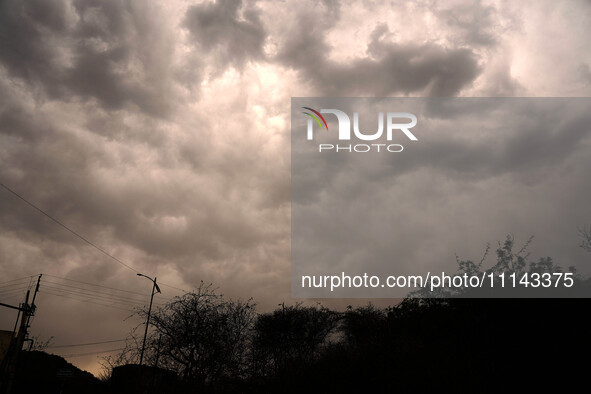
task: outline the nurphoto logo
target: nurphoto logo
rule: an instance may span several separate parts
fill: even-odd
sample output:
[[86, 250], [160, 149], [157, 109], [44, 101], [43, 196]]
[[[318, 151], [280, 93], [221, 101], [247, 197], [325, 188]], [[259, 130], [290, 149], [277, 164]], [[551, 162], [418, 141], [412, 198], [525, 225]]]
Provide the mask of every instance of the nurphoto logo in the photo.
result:
[[[316, 123], [321, 131], [329, 131], [328, 124], [323, 114], [331, 114], [335, 116], [338, 122], [338, 141], [351, 141], [352, 137], [351, 132], [351, 124], [350, 117], [343, 111], [336, 109], [321, 109], [318, 111], [309, 107], [302, 107], [305, 111], [302, 113], [310, 117], [307, 122], [307, 140], [314, 140], [314, 124]], [[403, 112], [386, 112], [386, 141], [391, 142], [396, 132], [401, 132], [412, 141], [416, 141], [419, 139], [409, 130], [417, 125], [417, 118], [414, 114]], [[318, 146], [318, 152], [328, 151], [339, 152], [361, 152], [361, 153], [373, 151], [379, 152], [384, 151], [396, 153], [400, 152], [404, 149], [402, 145], [395, 143], [380, 143], [338, 144], [320, 143]], [[366, 133], [361, 131], [359, 125], [359, 114], [353, 111], [353, 135], [357, 140], [366, 141], [376, 141], [382, 138], [384, 131], [384, 112], [378, 112], [378, 130], [372, 133]], [[407, 120], [402, 124], [400, 120]]]

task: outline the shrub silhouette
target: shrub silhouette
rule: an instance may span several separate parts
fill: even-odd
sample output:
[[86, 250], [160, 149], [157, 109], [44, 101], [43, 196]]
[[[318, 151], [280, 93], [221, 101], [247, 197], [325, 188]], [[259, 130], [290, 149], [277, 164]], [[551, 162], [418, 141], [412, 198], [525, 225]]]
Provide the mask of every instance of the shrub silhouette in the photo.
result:
[[273, 312], [259, 315], [254, 328], [253, 339], [253, 375], [258, 376], [267, 376], [280, 373], [291, 368], [297, 368], [301, 365], [311, 363], [321, 352], [327, 344], [327, 339], [335, 332], [341, 315], [324, 307], [303, 306], [299, 303], [293, 306], [283, 306]]
[[[529, 261], [529, 254], [526, 250], [534, 238], [532, 237], [515, 253], [514, 248], [515, 244], [513, 237], [508, 235], [503, 243], [499, 242], [496, 252], [496, 261], [494, 265], [488, 268], [484, 268], [484, 263], [490, 251], [490, 245], [486, 250], [482, 259], [477, 264], [470, 260], [461, 260], [456, 257], [458, 265], [458, 272], [454, 276], [476, 276], [480, 278], [485, 278], [484, 285], [480, 287], [463, 286], [459, 287], [443, 286], [432, 290], [427, 286], [408, 294], [412, 298], [454, 298], [458, 297], [469, 298], [508, 298], [521, 297], [525, 298], [542, 297], [574, 297], [589, 296], [591, 291], [591, 281], [578, 274], [573, 266], [566, 269], [554, 263], [551, 257], [544, 257], [535, 262]], [[572, 278], [572, 286], [565, 286], [565, 284], [571, 284]]]
[[[478, 299], [484, 295], [513, 296], [515, 292], [486, 294], [470, 288], [427, 290], [412, 293], [399, 304], [385, 308], [378, 308], [371, 304], [334, 311], [320, 305], [306, 306], [300, 303], [290, 306], [281, 305], [273, 311], [256, 315], [253, 303], [227, 300], [208, 286], [202, 285], [197, 291], [176, 299], [153, 314], [153, 326], [145, 358], [150, 366], [158, 359], [158, 365], [177, 372], [185, 391], [258, 393], [263, 392], [381, 392], [442, 391], [496, 393], [506, 389], [509, 375], [513, 389], [533, 390], [538, 382], [544, 388], [549, 381], [564, 382], [560, 376], [571, 376], [577, 368], [575, 359], [588, 356], [586, 311], [589, 306], [589, 299]], [[513, 237], [508, 236], [496, 249], [494, 265], [484, 268], [490, 247], [478, 263], [458, 259], [458, 275], [548, 273], [571, 272], [578, 291], [588, 296], [589, 280], [581, 277], [571, 268], [565, 270], [548, 257], [531, 262], [526, 251], [531, 239], [516, 252]], [[127, 350], [121, 354], [118, 363], [133, 361], [137, 356], [141, 342], [133, 334]], [[523, 384], [514, 383], [516, 378], [524, 377]], [[577, 295], [552, 292], [551, 295]], [[540, 375], [545, 369], [552, 372]], [[145, 318], [145, 310], [138, 315]]]
[[[248, 357], [250, 335], [255, 319], [255, 306], [250, 300], [245, 302], [228, 300], [216, 292], [211, 285], [202, 284], [195, 292], [187, 293], [160, 308], [153, 310], [150, 323], [152, 327], [146, 347], [144, 358], [146, 365], [155, 365], [157, 358], [159, 367], [175, 371], [185, 385], [199, 387], [211, 386], [220, 382], [244, 378], [248, 367]], [[115, 359], [106, 360], [107, 366], [120, 365], [133, 362], [138, 359], [138, 354], [141, 348], [141, 338], [134, 331], [125, 350]], [[147, 311], [141, 310], [137, 314], [144, 320]]]

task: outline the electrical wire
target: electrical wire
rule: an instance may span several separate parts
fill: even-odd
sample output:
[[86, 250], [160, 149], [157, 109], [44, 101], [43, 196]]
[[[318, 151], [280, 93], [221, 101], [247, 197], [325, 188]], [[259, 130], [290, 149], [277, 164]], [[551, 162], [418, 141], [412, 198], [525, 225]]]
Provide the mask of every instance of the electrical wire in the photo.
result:
[[[107, 304], [96, 302], [86, 299], [82, 299], [63, 294], [55, 293], [54, 293], [50, 291], [44, 290], [43, 293], [48, 294], [55, 296], [71, 299], [76, 301], [83, 302], [87, 303], [120, 310], [128, 312], [133, 312], [134, 310], [133, 309], [125, 308], [118, 307], [111, 304]], [[42, 292], [40, 289], [40, 293]]]
[[61, 348], [74, 347], [87, 346], [103, 344], [110, 343], [123, 342], [126, 340], [124, 339], [120, 339], [116, 340], [111, 340], [98, 342], [86, 343], [78, 344], [58, 345], [47, 346], [47, 348]]
[[[135, 303], [124, 301], [119, 301], [71, 291], [69, 290], [56, 288], [51, 286], [45, 286], [40, 288], [40, 292], [72, 299], [77, 301], [90, 303], [94, 304], [132, 312], [138, 309], [145, 307], [145, 304], [139, 303]], [[162, 307], [162, 304], [154, 304], [158, 307]]]
[[25, 280], [29, 280], [37, 275], [33, 275], [31, 276], [30, 276], [14, 279], [2, 282], [0, 282], [0, 285], [2, 285], [6, 283], [21, 281]]
[[[131, 313], [146, 306], [148, 294], [147, 294], [100, 285], [47, 274], [43, 274], [44, 276], [41, 281], [40, 292], [54, 296], [60, 297], [95, 305], [126, 311]], [[9, 299], [22, 296], [26, 290], [30, 290], [34, 284], [32, 280], [35, 276], [20, 278], [7, 282], [12, 282], [8, 288], [0, 288], [0, 299]], [[153, 305], [157, 307], [162, 307], [174, 298], [160, 297], [153, 300]], [[29, 280], [29, 284], [21, 283], [16, 283], [17, 280], [24, 281]], [[52, 278], [53, 280], [47, 280], [45, 276]], [[67, 282], [61, 284], [59, 281]], [[67, 283], [77, 284], [76, 286]], [[143, 300], [138, 297], [145, 297]]]
[[145, 301], [136, 299], [123, 297], [113, 294], [98, 292], [94, 292], [88, 289], [81, 288], [57, 283], [54, 282], [44, 281], [43, 285], [47, 288], [49, 283], [51, 288], [58, 288], [62, 290], [68, 290], [72, 292], [88, 295], [95, 296], [99, 298], [103, 298], [113, 300], [142, 304]]
[[124, 350], [124, 348], [119, 348], [115, 349], [111, 349], [102, 351], [94, 352], [81, 353], [69, 354], [62, 355], [56, 354], [59, 356], [65, 358], [70, 358], [86, 356], [113, 352], [117, 351]]
[[[151, 295], [149, 294], [115, 288], [72, 279], [60, 277], [48, 274], [42, 274], [45, 276], [69, 282], [73, 282], [77, 284], [88, 285], [88, 286], [97, 287], [101, 289], [111, 290], [109, 291], [102, 290], [91, 288], [82, 288], [68, 284], [50, 281], [43, 279], [42, 283], [50, 283], [54, 284], [97, 293], [107, 295], [113, 297], [128, 299], [140, 302], [145, 302], [145, 298], [141, 299], [134, 298], [135, 296], [148, 297]], [[158, 298], [162, 301], [164, 300], [169, 301], [174, 297], [163, 297], [159, 296]], [[134, 295], [132, 296], [120, 295], [112, 292], [121, 292]], [[159, 302], [158, 300], [154, 300], [155, 302]]]
[[[90, 298], [107, 302], [126, 304], [139, 307], [147, 305], [147, 300], [141, 300], [123, 297], [117, 295], [105, 293], [95, 292], [87, 289], [77, 288], [72, 288], [70, 286], [59, 284], [52, 282], [46, 281], [42, 282], [42, 288], [79, 296], [85, 298]], [[157, 301], [152, 304], [158, 306], [163, 306], [165, 302]]]
[[123, 266], [137, 273], [140, 272], [106, 251], [78, 233], [49, 214], [29, 201], [19, 194], [1, 182], [0, 181], [0, 186], [17, 197], [31, 207], [38, 211], [45, 216], [77, 237], [86, 243], [98, 250], [105, 255], [109, 257]]
[[[146, 298], [141, 299], [115, 294], [111, 292], [107, 292], [93, 289], [79, 287], [77, 286], [73, 286], [61, 283], [44, 280], [43, 283], [48, 283], [54, 285], [65, 287], [72, 289], [76, 291], [90, 292], [94, 294], [104, 295], [110, 298], [115, 298], [119, 299], [128, 300], [140, 303], [145, 303]], [[142, 297], [147, 297], [150, 295], [144, 294], [140, 294]], [[113, 290], [121, 291], [123, 290], [114, 289]], [[138, 294], [140, 293], [136, 293], [134, 294]]]
[[[136, 273], [140, 273], [139, 271], [132, 267], [106, 251], [92, 242], [75, 231], [52, 216], [31, 202], [26, 199], [3, 183], [0, 181], [0, 186], [24, 202], [28, 205], [36, 210], [83, 241], [98, 250], [102, 253], [120, 264]], [[189, 291], [170, 285], [163, 283], [159, 283], [162, 285], [173, 289], [178, 290], [184, 293], [189, 293]]]
[[144, 296], [150, 296], [150, 294], [145, 293], [141, 293], [132, 291], [119, 289], [91, 283], [60, 277], [48, 274], [44, 274], [42, 275], [46, 276], [67, 281], [79, 283], [102, 288], [134, 294]]
[[169, 285], [165, 283], [159, 282], [160, 285], [174, 289], [178, 290], [185, 293], [189, 293], [189, 291], [183, 289], [170, 285]]
[[12, 289], [8, 289], [0, 290], [0, 294], [5, 293], [13, 292], [16, 291], [20, 291], [30, 289], [30, 287], [28, 286], [23, 286], [25, 287], [20, 286], [22, 287]]
[[[32, 285], [29, 279], [29, 277], [24, 277], [26, 278], [21, 278], [3, 282], [3, 283], [7, 283], [12, 282], [12, 283], [0, 286], [0, 299], [7, 300], [16, 297], [20, 297], [24, 295], [26, 291], [31, 289]], [[28, 284], [22, 281], [26, 281], [29, 280]]]
[[11, 299], [16, 297], [20, 297], [23, 295], [19, 293], [20, 294], [15, 294], [11, 295], [4, 297], [6, 296], [2, 296], [1, 300], [3, 301]]
[[143, 307], [143, 305], [126, 302], [107, 299], [77, 293], [46, 286], [45, 289], [50, 291], [54, 294], [65, 295], [72, 296], [79, 300], [90, 300], [101, 303], [101, 304], [117, 306], [122, 307], [138, 308]]

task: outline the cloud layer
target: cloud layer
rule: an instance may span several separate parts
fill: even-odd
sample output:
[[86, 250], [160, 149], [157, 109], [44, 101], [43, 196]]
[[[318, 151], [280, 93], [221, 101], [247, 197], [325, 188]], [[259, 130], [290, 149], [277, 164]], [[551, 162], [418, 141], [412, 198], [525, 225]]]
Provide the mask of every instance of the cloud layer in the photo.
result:
[[[219, 285], [224, 293], [236, 297], [253, 297], [266, 310], [289, 298], [290, 208], [289, 110], [291, 96], [589, 96], [591, 51], [585, 28], [591, 22], [588, 1], [515, 3], [503, 1], [459, 2], [406, 1], [394, 3], [371, 1], [344, 3], [333, 1], [277, 2], [264, 1], [168, 2], [157, 5], [139, 1], [58, 0], [50, 1], [0, 1], [0, 181], [126, 263], [175, 287], [191, 289], [202, 280]], [[85, 244], [8, 193], [0, 189], [0, 277], [8, 279], [44, 272], [98, 284], [143, 291], [147, 287], [134, 273]], [[133, 322], [67, 299], [62, 310], [57, 297], [41, 296], [33, 333], [77, 340], [94, 339], [99, 334], [90, 327], [101, 325], [105, 336], [121, 337]], [[480, 177], [502, 176], [504, 169], [490, 165], [502, 158], [507, 167], [527, 166], [516, 153], [523, 136], [507, 136], [513, 142], [500, 152], [486, 150], [477, 139], [465, 142], [471, 152], [450, 157], [440, 154], [447, 141], [429, 154], [433, 168], [446, 167], [453, 186], [439, 190], [443, 205], [461, 201], [454, 193]], [[551, 152], [544, 151], [545, 142], [528, 148], [539, 157], [537, 175], [543, 177], [543, 168], [556, 165], [587, 140], [575, 130]], [[423, 167], [421, 181], [409, 190], [410, 196], [423, 195], [421, 187], [435, 172]], [[400, 170], [414, 172], [418, 164], [409, 157]], [[68, 329], [58, 322], [83, 316]], [[2, 321], [13, 320], [2, 311]]]

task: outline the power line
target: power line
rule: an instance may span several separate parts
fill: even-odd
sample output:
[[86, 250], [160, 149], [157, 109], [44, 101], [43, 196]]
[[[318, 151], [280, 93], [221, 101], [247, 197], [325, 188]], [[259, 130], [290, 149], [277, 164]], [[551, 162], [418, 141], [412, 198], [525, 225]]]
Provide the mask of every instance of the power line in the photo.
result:
[[84, 356], [100, 354], [104, 353], [108, 353], [117, 351], [124, 350], [124, 348], [119, 348], [115, 349], [111, 349], [103, 351], [94, 352], [82, 353], [69, 354], [63, 355], [57, 355], [64, 358], [71, 358]]
[[167, 287], [181, 291], [185, 293], [189, 293], [189, 291], [183, 289], [170, 285], [160, 282], [159, 283], [159, 284], [164, 286]]
[[116, 309], [128, 312], [133, 312], [133, 309], [128, 309], [115, 306], [111, 304], [107, 304], [96, 302], [94, 302], [88, 299], [82, 299], [63, 294], [56, 293], [49, 291], [45, 290], [41, 291], [40, 289], [40, 293], [43, 293], [75, 300], [81, 302], [83, 302], [110, 308]]
[[107, 252], [81, 235], [50, 215], [46, 212], [29, 201], [19, 194], [14, 191], [10, 188], [4, 184], [0, 182], [0, 186], [17, 197], [30, 206], [38, 211], [51, 220], [71, 233], [80, 239], [101, 252], [102, 253], [127, 268], [137, 273], [140, 273], [136, 269], [125, 263], [116, 257]]
[[0, 297], [1, 300], [4, 300], [15, 297], [23, 297], [25, 293], [25, 291], [20, 291], [16, 292], [13, 292], [1, 294]]
[[[133, 312], [135, 308], [145, 307], [145, 303], [140, 302], [136, 302], [129, 300], [112, 298], [80, 292], [75, 290], [65, 289], [53, 286], [43, 285], [40, 292], [53, 295], [72, 299], [77, 301], [90, 303], [107, 307]], [[158, 303], [157, 306], [162, 307], [165, 303]], [[114, 305], [118, 303], [118, 306]]]
[[[29, 283], [21, 282], [17, 283], [14, 279], [9, 285], [0, 286], [0, 298], [4, 299], [8, 299], [17, 296], [22, 295], [26, 290], [30, 290], [33, 284]], [[25, 279], [29, 279], [27, 278], [22, 278], [19, 280]], [[12, 281], [7, 281], [6, 283]]]
[[[133, 298], [129, 298], [113, 294], [93, 291], [92, 289], [85, 289], [53, 282], [45, 281], [44, 284], [44, 288], [76, 295], [87, 298], [93, 298], [120, 303], [129, 304], [135, 306], [143, 306], [147, 303], [146, 301]], [[156, 302], [156, 305], [161, 306], [166, 302], [163, 300]]]
[[0, 288], [0, 293], [16, 291], [25, 290], [30, 288], [32, 286], [26, 285], [21, 284], [20, 287], [15, 288], [1, 289]]
[[[77, 237], [91, 246], [98, 250], [105, 255], [114, 260], [125, 267], [137, 273], [140, 272], [114, 256], [76, 232], [40, 208], [35, 205], [13, 190], [1, 182], [0, 181], [0, 185], [5, 189], [42, 214]], [[170, 285], [163, 283], [159, 283], [165, 286], [180, 291], [184, 293], [188, 293], [190, 292], [181, 288]]]
[[[91, 286], [118, 292], [128, 293], [134, 295], [134, 296], [149, 297], [149, 294], [115, 288], [71, 279], [67, 278], [60, 277], [48, 274], [42, 274], [45, 276], [79, 284]], [[140, 303], [144, 303], [146, 301], [143, 299], [141, 300], [136, 298], [130, 297], [125, 297], [124, 295], [114, 294], [111, 292], [106, 292], [101, 290], [89, 288], [82, 288], [62, 283], [48, 281], [44, 280], [45, 283], [50, 283], [55, 285], [64, 286], [70, 288], [78, 289], [112, 297], [116, 297], [121, 299], [130, 300], [136, 301]], [[161, 302], [166, 301], [172, 300], [173, 297], [159, 297]]]
[[19, 287], [3, 288], [5, 287], [0, 288], [0, 293], [4, 293], [4, 292], [17, 290], [24, 289], [29, 289], [32, 287], [28, 285], [23, 284], [25, 283], [20, 283], [22, 284], [19, 284]]
[[61, 345], [57, 345], [47, 346], [47, 348], [60, 348], [75, 347], [86, 346], [102, 344], [110, 343], [123, 342], [126, 340], [124, 339], [120, 339], [118, 340], [111, 340], [98, 342], [88, 343], [77, 344]]
[[33, 275], [31, 276], [30, 276], [14, 279], [2, 282], [0, 282], [0, 285], [7, 283], [20, 281], [25, 280], [30, 280], [32, 278], [37, 276], [38, 275]]
[[[46, 276], [82, 285], [82, 287], [74, 286], [68, 284], [45, 280], [42, 282], [45, 289], [53, 291], [61, 296], [65, 294], [76, 296], [81, 298], [74, 298], [75, 300], [84, 302], [86, 300], [92, 299], [96, 301], [100, 301], [100, 305], [114, 307], [114, 304], [119, 304], [119, 306], [137, 308], [146, 306], [147, 299], [138, 299], [137, 296], [146, 297], [148, 295], [126, 290], [119, 289], [71, 279], [59, 277], [54, 275], [46, 275]], [[155, 301], [155, 306], [162, 307], [173, 298], [159, 297], [161, 299]], [[98, 287], [96, 288], [89, 288], [84, 286]], [[131, 293], [131, 297], [126, 295]], [[105, 291], [101, 289], [111, 290]], [[124, 292], [118, 294], [116, 292]]]
[[62, 295], [69, 295], [79, 297], [76, 299], [85, 300], [93, 300], [108, 305], [117, 305], [125, 307], [143, 307], [144, 305], [137, 303], [107, 298], [105, 297], [95, 296], [83, 293], [75, 292], [71, 291], [50, 286], [44, 286], [44, 290], [49, 290], [55, 293]]
[[14, 294], [7, 296], [2, 296], [2, 300], [5, 301], [3, 300], [7, 300], [17, 297], [22, 297], [23, 294], [21, 293], [17, 293], [19, 294]]
[[56, 276], [47, 274], [43, 274], [46, 276], [52, 277], [58, 279], [74, 282], [82, 284], [99, 287], [112, 290], [124, 292], [139, 295], [147, 297], [151, 295], [146, 293], [141, 293], [127, 290], [119, 289], [90, 283], [77, 280], [70, 279]]
[[[54, 288], [57, 286], [64, 290], [68, 290], [74, 292], [78, 292], [87, 295], [95, 295], [98, 297], [120, 300], [128, 301], [136, 303], [144, 303], [144, 301], [142, 300], [132, 298], [128, 298], [114, 294], [107, 293], [103, 292], [94, 291], [90, 289], [86, 289], [79, 287], [62, 284], [48, 281], [44, 281], [45, 287], [47, 284], [56, 285], [54, 286], [48, 286]], [[64, 287], [68, 289], [63, 289]]]
[[139, 308], [143, 307], [143, 305], [126, 302], [114, 300], [95, 297], [83, 294], [68, 292], [67, 291], [54, 288], [47, 288], [47, 286], [45, 290], [50, 290], [55, 294], [63, 295], [67, 295], [77, 297], [79, 297], [75, 299], [82, 301], [91, 300], [105, 305], [134, 308]]
[[[45, 274], [43, 275], [58, 280], [80, 285], [82, 287], [42, 279], [42, 292], [51, 295], [70, 299], [78, 301], [125, 311], [131, 312], [146, 305], [147, 300], [137, 298], [140, 297], [147, 297], [147, 294], [126, 290], [60, 277], [53, 275]], [[0, 299], [7, 300], [16, 297], [21, 296], [26, 290], [31, 288], [31, 283], [27, 284], [21, 281], [27, 281], [30, 277], [26, 277], [5, 282], [9, 285], [0, 286]], [[154, 300], [156, 306], [163, 307], [168, 302], [172, 301], [173, 297], [169, 298], [165, 297], [159, 297], [159, 300]], [[18, 279], [22, 283], [16, 283]]]
[[[141, 273], [132, 267], [106, 251], [89, 240], [75, 231], [34, 204], [26, 199], [15, 191], [10, 188], [6, 185], [0, 181], [0, 186], [45, 216], [77, 237], [83, 241], [96, 249], [108, 257], [112, 259], [127, 268], [137, 273]], [[167, 287], [180, 291], [184, 293], [189, 293], [189, 291], [181, 288], [166, 284], [161, 282], [160, 284]], [[101, 287], [100, 285], [95, 285]], [[29, 277], [32, 278], [33, 276]]]
[[3, 297], [4, 297], [10, 294], [24, 294], [26, 291], [31, 289], [31, 286], [25, 286], [17, 288], [0, 290], [0, 298]]

